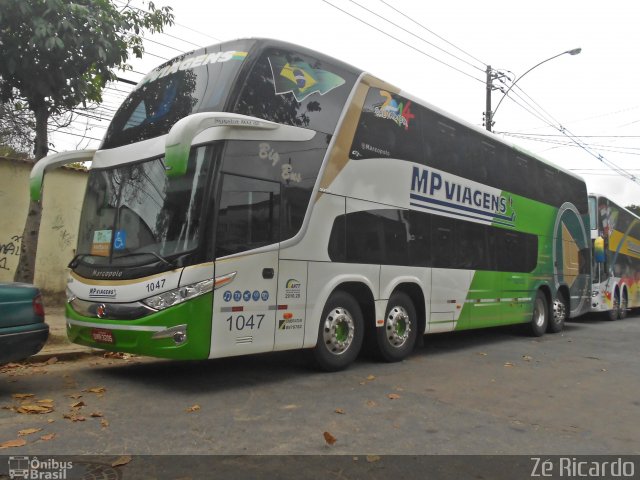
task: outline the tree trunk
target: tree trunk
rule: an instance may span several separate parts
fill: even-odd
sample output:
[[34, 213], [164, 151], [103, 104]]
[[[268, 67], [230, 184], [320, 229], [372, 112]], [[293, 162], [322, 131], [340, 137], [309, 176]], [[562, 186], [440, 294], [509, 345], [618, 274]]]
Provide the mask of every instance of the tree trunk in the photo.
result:
[[[22, 237], [22, 242], [19, 261], [14, 277], [14, 281], [19, 282], [33, 283], [35, 273], [35, 269], [37, 249], [41, 219], [42, 207], [41, 202], [30, 201], [28, 212]], [[48, 133], [47, 126], [49, 115], [48, 109], [45, 104], [35, 109], [36, 127], [34, 154], [37, 162], [48, 154]]]

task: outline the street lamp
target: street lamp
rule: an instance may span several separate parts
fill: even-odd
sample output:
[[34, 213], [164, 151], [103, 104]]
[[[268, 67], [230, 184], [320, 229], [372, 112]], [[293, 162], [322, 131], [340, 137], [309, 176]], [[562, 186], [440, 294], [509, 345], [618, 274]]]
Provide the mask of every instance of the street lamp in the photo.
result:
[[487, 130], [490, 131], [493, 123], [493, 118], [497, 110], [504, 99], [515, 85], [519, 81], [530, 72], [541, 65], [547, 62], [565, 54], [574, 55], [581, 53], [582, 48], [576, 48], [574, 49], [568, 50], [546, 59], [542, 61], [530, 68], [524, 73], [514, 80], [507, 90], [504, 93], [497, 105], [494, 111], [491, 110], [491, 93], [494, 88], [492, 82], [496, 77], [492, 72], [491, 67], [487, 65], [487, 96], [485, 118], [485, 125]]

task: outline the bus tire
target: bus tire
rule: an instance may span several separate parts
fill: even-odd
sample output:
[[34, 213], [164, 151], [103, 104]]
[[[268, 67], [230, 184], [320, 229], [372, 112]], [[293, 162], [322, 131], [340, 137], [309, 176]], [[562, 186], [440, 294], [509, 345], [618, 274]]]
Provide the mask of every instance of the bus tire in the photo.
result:
[[627, 317], [628, 311], [628, 299], [627, 292], [628, 291], [624, 290], [622, 295], [619, 312], [619, 319], [623, 319]]
[[615, 289], [612, 301], [612, 307], [607, 313], [607, 320], [614, 321], [620, 318], [620, 295], [619, 290]]
[[316, 364], [322, 371], [338, 371], [346, 368], [356, 359], [362, 346], [364, 334], [364, 322], [360, 306], [351, 294], [341, 291], [337, 291], [331, 294], [324, 307], [318, 331], [317, 343], [313, 351], [313, 356]]
[[547, 332], [552, 333], [557, 333], [562, 331], [566, 320], [569, 314], [569, 306], [564, 294], [562, 291], [558, 291], [556, 299], [553, 303], [553, 311], [551, 316], [550, 316], [547, 328]]
[[533, 336], [538, 337], [542, 336], [546, 331], [549, 320], [549, 311], [547, 299], [544, 293], [540, 290], [538, 290], [534, 301], [532, 317], [531, 321], [528, 326], [529, 333]]
[[377, 356], [383, 360], [389, 362], [395, 362], [400, 361], [407, 357], [412, 351], [415, 344], [418, 331], [418, 326], [416, 310], [411, 298], [405, 292], [395, 292], [391, 296], [388, 302], [386, 311], [384, 327], [375, 327], [375, 348]]

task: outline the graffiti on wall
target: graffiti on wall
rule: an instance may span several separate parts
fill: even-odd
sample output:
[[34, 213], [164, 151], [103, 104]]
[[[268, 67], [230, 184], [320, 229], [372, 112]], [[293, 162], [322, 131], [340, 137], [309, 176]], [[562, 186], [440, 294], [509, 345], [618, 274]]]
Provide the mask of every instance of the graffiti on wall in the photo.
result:
[[62, 215], [57, 215], [54, 220], [52, 225], [52, 229], [57, 232], [58, 232], [59, 236], [58, 241], [61, 248], [66, 248], [70, 247], [74, 239], [73, 235], [69, 233], [65, 227], [64, 222]]
[[19, 257], [21, 248], [22, 240], [22, 235], [14, 235], [10, 237], [10, 241], [6, 243], [0, 243], [0, 270], [11, 270], [8, 260], [13, 257]]

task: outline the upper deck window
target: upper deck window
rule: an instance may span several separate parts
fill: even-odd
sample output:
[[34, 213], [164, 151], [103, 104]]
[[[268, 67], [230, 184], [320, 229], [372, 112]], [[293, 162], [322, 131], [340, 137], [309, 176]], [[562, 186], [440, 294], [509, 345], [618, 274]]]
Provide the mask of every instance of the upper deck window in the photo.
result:
[[354, 73], [341, 66], [303, 54], [272, 48], [265, 51], [252, 69], [234, 107], [233, 112], [256, 117], [284, 124], [307, 128], [326, 133], [333, 134], [340, 116], [356, 78]]
[[193, 113], [205, 111], [222, 111], [234, 81], [247, 56], [249, 43], [237, 42], [203, 49], [174, 59], [157, 68], [145, 77], [125, 100], [114, 116], [106, 134], [103, 148], [112, 148], [133, 143], [166, 134], [175, 123], [182, 118]]

